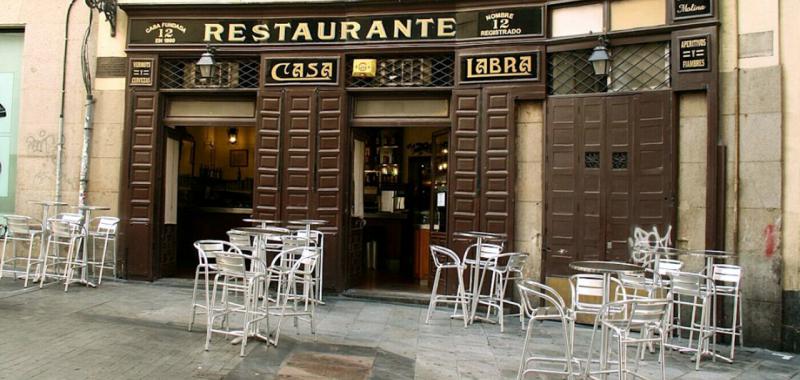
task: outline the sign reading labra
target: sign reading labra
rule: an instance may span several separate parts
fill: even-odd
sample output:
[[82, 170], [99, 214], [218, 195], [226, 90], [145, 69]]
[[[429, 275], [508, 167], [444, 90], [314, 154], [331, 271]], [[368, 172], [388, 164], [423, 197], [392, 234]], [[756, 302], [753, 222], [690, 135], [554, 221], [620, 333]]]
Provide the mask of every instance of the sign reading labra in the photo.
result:
[[301, 84], [327, 84], [334, 85], [338, 83], [338, 58], [296, 58], [282, 59], [275, 58], [265, 60], [266, 73], [265, 84], [270, 85]]
[[514, 53], [468, 56], [461, 56], [461, 83], [467, 83], [487, 82], [496, 81], [534, 81], [539, 79], [539, 51], [534, 52]]
[[712, 6], [713, 0], [674, 0], [674, 17], [676, 20], [702, 17], [708, 17], [713, 15]]
[[689, 37], [679, 39], [679, 71], [683, 72], [698, 71], [706, 71], [710, 70], [709, 55], [710, 36], [706, 35], [705, 36]]
[[199, 20], [195, 19], [175, 20], [134, 19], [129, 22], [130, 45], [245, 44], [335, 43], [470, 39], [477, 38], [503, 38], [525, 36], [543, 36], [543, 15], [541, 5], [516, 8], [460, 12], [431, 13], [397, 16], [371, 16], [347, 18], [318, 18], [306, 19], [300, 18], [264, 20], [256, 19], [230, 20]]

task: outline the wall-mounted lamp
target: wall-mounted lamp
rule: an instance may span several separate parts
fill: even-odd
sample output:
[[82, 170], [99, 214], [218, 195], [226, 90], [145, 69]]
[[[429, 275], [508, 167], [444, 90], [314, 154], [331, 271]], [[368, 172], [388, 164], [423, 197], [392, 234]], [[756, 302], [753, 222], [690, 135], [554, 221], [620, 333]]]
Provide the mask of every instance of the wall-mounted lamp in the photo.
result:
[[602, 76], [608, 75], [609, 71], [610, 63], [611, 58], [607, 47], [608, 41], [603, 35], [598, 38], [600, 44], [594, 48], [588, 60], [592, 64], [595, 75]]
[[208, 45], [206, 52], [203, 53], [200, 58], [196, 63], [196, 65], [200, 70], [200, 75], [202, 79], [208, 79], [213, 78], [215, 74], [216, 64], [214, 58], [214, 54], [216, 51], [216, 49]]
[[228, 140], [230, 144], [236, 144], [238, 140], [238, 132], [237, 128], [229, 128], [228, 131]]

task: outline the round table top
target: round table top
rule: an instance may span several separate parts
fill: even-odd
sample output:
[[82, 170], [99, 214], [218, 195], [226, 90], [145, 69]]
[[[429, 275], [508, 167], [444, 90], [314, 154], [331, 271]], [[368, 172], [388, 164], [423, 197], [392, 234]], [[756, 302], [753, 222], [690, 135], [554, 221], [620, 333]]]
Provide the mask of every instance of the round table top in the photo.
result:
[[603, 274], [607, 273], [620, 274], [635, 274], [644, 272], [644, 268], [640, 266], [632, 264], [612, 261], [576, 261], [569, 264], [569, 267], [574, 270], [589, 273], [598, 273]]
[[698, 256], [709, 258], [718, 258], [722, 259], [727, 258], [733, 258], [737, 256], [734, 252], [723, 251], [709, 250], [685, 250], [683, 254], [685, 255]]
[[48, 206], [68, 206], [69, 204], [65, 202], [55, 201], [31, 201], [30, 203], [39, 205]]
[[292, 220], [287, 222], [288, 224], [303, 225], [322, 225], [327, 224], [329, 223], [325, 220], [304, 219], [302, 220]]
[[110, 210], [110, 207], [106, 206], [95, 206], [87, 205], [84, 205], [80, 206], [73, 206], [73, 208], [75, 208], [79, 210]]
[[462, 232], [457, 232], [453, 234], [457, 236], [476, 238], [483, 238], [498, 239], [502, 239], [506, 237], [506, 235], [501, 233], [493, 233], [478, 231], [466, 231]]
[[245, 222], [250, 223], [273, 224], [280, 224], [284, 223], [281, 220], [263, 219], [247, 218], [242, 220]]
[[238, 227], [233, 229], [234, 230], [259, 234], [267, 234], [278, 235], [285, 234], [285, 233], [279, 230], [271, 229], [272, 228], [250, 227]]

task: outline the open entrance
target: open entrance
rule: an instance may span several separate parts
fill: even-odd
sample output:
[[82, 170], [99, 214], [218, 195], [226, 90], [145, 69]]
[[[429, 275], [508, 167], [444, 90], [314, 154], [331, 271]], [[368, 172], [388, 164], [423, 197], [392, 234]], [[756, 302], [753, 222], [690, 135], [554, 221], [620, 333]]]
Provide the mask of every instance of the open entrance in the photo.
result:
[[245, 117], [253, 113], [254, 101], [247, 99], [223, 99], [205, 100], [197, 98], [187, 99], [168, 99], [167, 114], [165, 118], [164, 175], [163, 179], [164, 199], [160, 268], [162, 276], [193, 277], [198, 260], [193, 244], [196, 240], [207, 239], [227, 240], [227, 230], [243, 225], [243, 219], [250, 217], [253, 211], [253, 178], [255, 164], [253, 158], [256, 141], [255, 125], [247, 122]]
[[361, 264], [364, 269], [362, 280], [354, 285], [356, 289], [414, 292], [428, 292], [430, 288], [429, 279], [431, 268], [429, 249], [432, 234], [443, 234], [447, 227], [447, 184], [449, 129], [426, 127], [371, 127], [367, 128], [355, 128], [353, 134], [353, 214], [364, 219], [363, 236], [363, 259]]

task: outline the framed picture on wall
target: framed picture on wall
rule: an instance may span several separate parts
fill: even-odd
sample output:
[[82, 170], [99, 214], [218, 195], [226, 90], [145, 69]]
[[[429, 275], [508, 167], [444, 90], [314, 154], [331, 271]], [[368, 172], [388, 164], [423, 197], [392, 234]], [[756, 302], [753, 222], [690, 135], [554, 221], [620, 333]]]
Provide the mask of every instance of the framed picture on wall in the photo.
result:
[[248, 149], [241, 149], [239, 150], [230, 150], [230, 167], [248, 167]]

